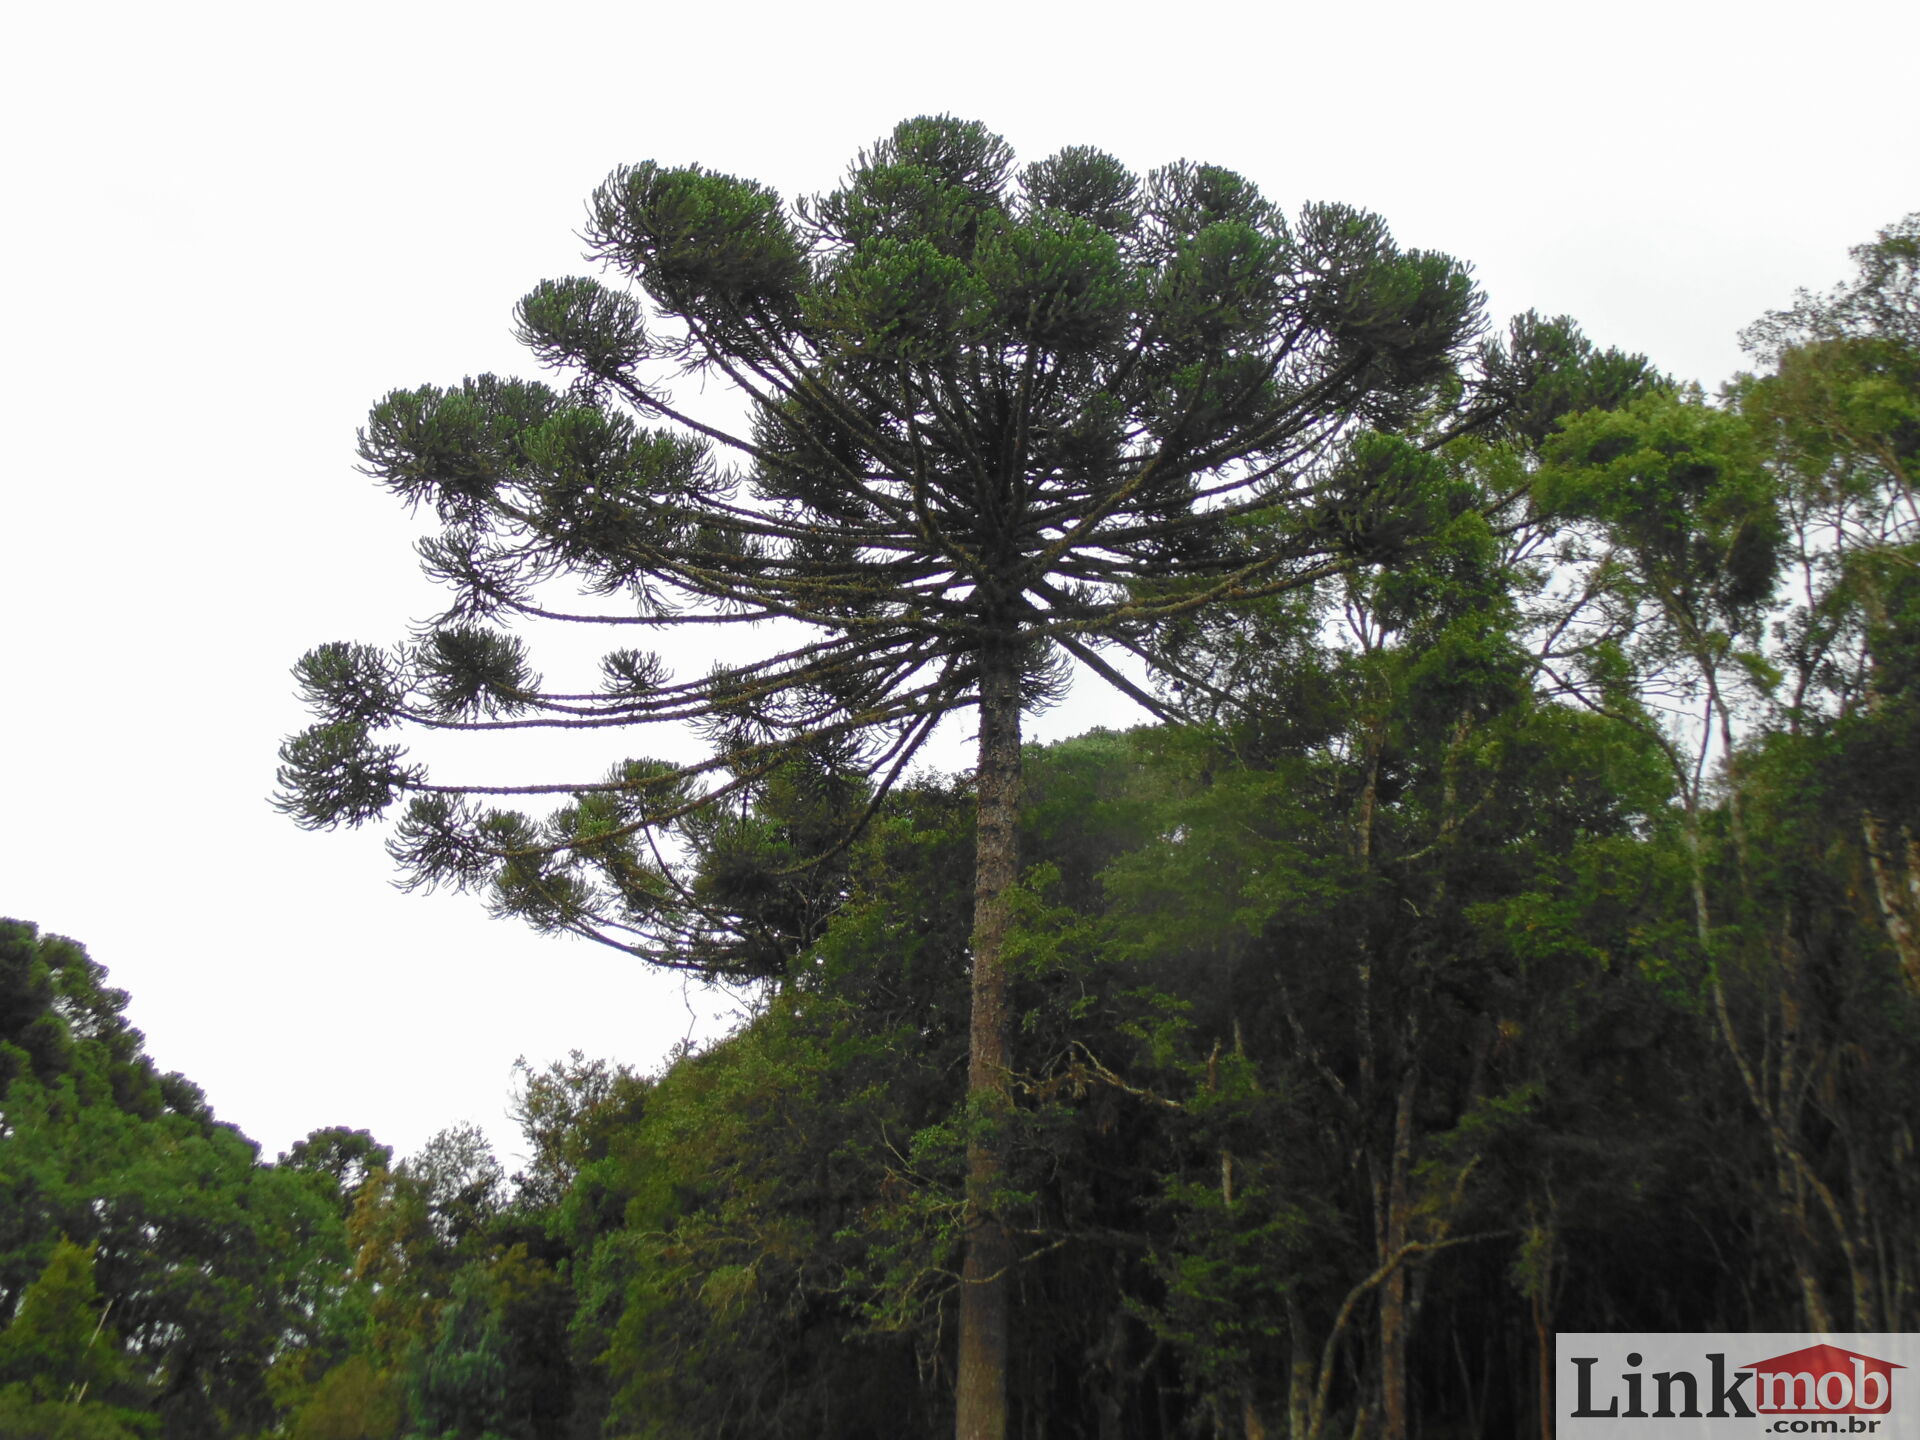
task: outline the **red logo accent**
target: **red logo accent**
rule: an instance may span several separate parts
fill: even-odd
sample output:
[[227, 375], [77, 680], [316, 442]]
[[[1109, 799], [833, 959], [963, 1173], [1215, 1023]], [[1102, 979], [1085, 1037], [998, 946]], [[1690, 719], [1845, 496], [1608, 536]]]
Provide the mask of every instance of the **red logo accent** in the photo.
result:
[[1823, 1343], [1740, 1367], [1754, 1372], [1755, 1408], [1761, 1414], [1829, 1415], [1834, 1414], [1887, 1414], [1891, 1408], [1892, 1371], [1906, 1367]]

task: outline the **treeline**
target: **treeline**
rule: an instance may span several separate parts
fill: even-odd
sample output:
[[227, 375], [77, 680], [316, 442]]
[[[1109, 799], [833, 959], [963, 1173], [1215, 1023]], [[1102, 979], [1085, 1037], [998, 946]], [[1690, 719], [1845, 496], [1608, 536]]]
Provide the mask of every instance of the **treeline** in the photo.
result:
[[[1857, 279], [1753, 327], [1756, 369], [1714, 402], [1627, 365], [1601, 406], [1563, 417], [1547, 395], [1491, 432], [1391, 452], [1353, 525], [1380, 553], [1318, 588], [1155, 628], [1181, 724], [1088, 736], [1026, 755], [1019, 884], [1008, 950], [1015, 1004], [1011, 1165], [997, 1205], [1014, 1239], [1011, 1429], [1036, 1438], [1546, 1435], [1555, 1330], [1920, 1330], [1920, 573], [1920, 215], [1857, 250]], [[450, 1130], [401, 1163], [363, 1131], [321, 1130], [270, 1166], [182, 1079], [155, 1073], [99, 969], [74, 945], [13, 924], [1, 935], [0, 1434], [380, 1440], [933, 1436], [952, 1432], [954, 1324], [971, 1114], [965, 1106], [975, 811], [965, 778], [900, 788], [842, 851], [834, 838], [862, 798], [796, 767], [714, 827], [701, 898], [738, 916], [732, 952], [770, 976], [750, 1024], [651, 1076], [582, 1056], [521, 1077], [527, 1167], [511, 1179], [474, 1130]], [[1414, 506], [1418, 544], [1395, 545], [1390, 519]]]

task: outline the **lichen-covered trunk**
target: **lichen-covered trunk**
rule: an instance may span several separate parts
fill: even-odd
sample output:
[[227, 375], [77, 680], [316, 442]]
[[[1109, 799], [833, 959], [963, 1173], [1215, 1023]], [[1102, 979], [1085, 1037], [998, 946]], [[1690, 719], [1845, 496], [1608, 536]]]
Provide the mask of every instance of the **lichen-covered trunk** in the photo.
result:
[[1920, 995], [1920, 925], [1915, 918], [1920, 915], [1920, 877], [1912, 869], [1915, 847], [1910, 834], [1905, 837], [1908, 873], [1901, 878], [1892, 847], [1887, 843], [1885, 823], [1872, 811], [1864, 808], [1860, 813], [1861, 828], [1878, 908], [1886, 935], [1895, 950], [1908, 988]]
[[1008, 1415], [1007, 1376], [1012, 1245], [995, 1196], [1004, 1189], [1008, 1164], [1007, 1118], [1011, 1109], [1009, 1000], [1003, 950], [1009, 915], [1009, 892], [1018, 872], [1017, 835], [1021, 753], [1019, 673], [1012, 648], [989, 647], [981, 655], [977, 791], [976, 870], [968, 1088], [973, 1124], [968, 1153], [965, 1253], [959, 1301], [956, 1406], [956, 1440], [1006, 1440]]

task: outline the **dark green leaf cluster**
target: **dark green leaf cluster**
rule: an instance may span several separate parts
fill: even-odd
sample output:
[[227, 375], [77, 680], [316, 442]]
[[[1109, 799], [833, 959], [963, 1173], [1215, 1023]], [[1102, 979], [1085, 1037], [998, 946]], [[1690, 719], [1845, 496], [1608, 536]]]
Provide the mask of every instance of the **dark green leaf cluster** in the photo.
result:
[[270, 1366], [297, 1362], [319, 1342], [320, 1313], [345, 1280], [341, 1196], [332, 1173], [262, 1166], [254, 1143], [215, 1119], [199, 1089], [180, 1075], [158, 1073], [123, 1014], [127, 999], [78, 945], [9, 919], [0, 925], [0, 1197], [0, 1434], [190, 1440], [257, 1435], [275, 1426], [283, 1414], [268, 1378]]
[[1784, 521], [1775, 502], [1775, 484], [1747, 427], [1737, 417], [1671, 396], [1651, 395], [1615, 411], [1594, 411], [1569, 418], [1545, 448], [1550, 463], [1537, 492], [1550, 513], [1598, 518], [1629, 538], [1653, 586], [1665, 588], [1701, 633], [1771, 599], [1787, 541]]
[[305, 828], [330, 828], [341, 823], [355, 826], [384, 814], [392, 800], [421, 774], [416, 767], [402, 767], [403, 746], [375, 744], [365, 723], [340, 721], [319, 725], [288, 739], [281, 747], [275, 806]]

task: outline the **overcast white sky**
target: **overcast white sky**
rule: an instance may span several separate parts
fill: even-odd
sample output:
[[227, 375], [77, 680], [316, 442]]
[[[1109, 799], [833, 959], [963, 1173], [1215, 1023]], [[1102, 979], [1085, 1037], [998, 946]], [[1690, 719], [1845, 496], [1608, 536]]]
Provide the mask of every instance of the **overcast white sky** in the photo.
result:
[[[619, 162], [699, 162], [803, 194], [829, 188], [857, 150], [907, 115], [945, 111], [988, 122], [1026, 159], [1094, 143], [1142, 169], [1182, 156], [1236, 167], [1286, 206], [1327, 198], [1379, 210], [1401, 240], [1472, 261], [1499, 318], [1527, 308], [1574, 314], [1591, 334], [1713, 388], [1741, 364], [1735, 332], [1765, 310], [1846, 275], [1846, 248], [1920, 204], [1920, 115], [1911, 85], [1920, 9], [1910, 3], [1315, 4], [1258, 7], [974, 2], [961, 7], [378, 4], [15, 6], [0, 44], [7, 201], [0, 243], [9, 290], [0, 528], [0, 911], [82, 940], [122, 988], [159, 1064], [184, 1071], [271, 1156], [317, 1125], [364, 1126], [405, 1154], [446, 1123], [473, 1119], [514, 1150], [504, 1112], [515, 1055], [543, 1064], [573, 1047], [647, 1068], [723, 1001], [600, 949], [487, 920], [474, 899], [398, 895], [377, 834], [305, 834], [267, 808], [278, 740], [304, 723], [286, 672], [301, 651], [330, 638], [390, 641], [436, 604], [409, 551], [415, 525], [352, 467], [354, 429], [386, 390], [488, 370], [532, 372], [508, 336], [510, 306], [539, 278], [583, 271], [575, 235], [589, 190]], [[1039, 727], [1046, 737], [1133, 715], [1085, 692]]]

